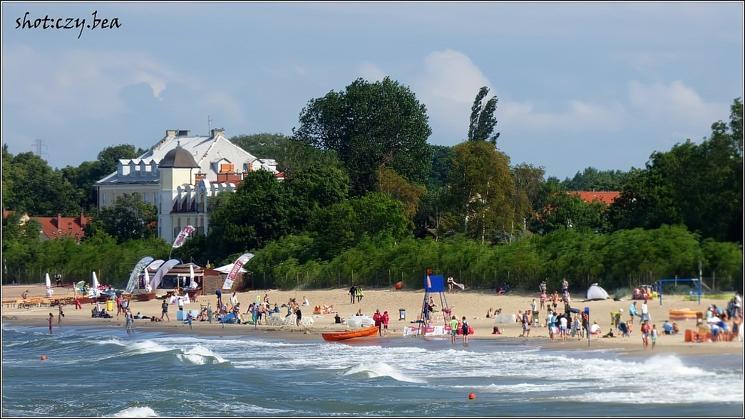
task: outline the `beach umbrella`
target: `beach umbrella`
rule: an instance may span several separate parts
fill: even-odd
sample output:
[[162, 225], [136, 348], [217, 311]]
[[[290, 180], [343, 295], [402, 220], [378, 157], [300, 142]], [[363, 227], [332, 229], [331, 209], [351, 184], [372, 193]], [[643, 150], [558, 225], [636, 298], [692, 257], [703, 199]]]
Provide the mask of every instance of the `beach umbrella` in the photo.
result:
[[99, 295], [99, 291], [98, 290], [99, 284], [97, 276], [94, 270], [92, 273], [92, 287], [94, 295], [97, 296]]
[[194, 278], [194, 271], [193, 266], [191, 263], [189, 267], [190, 271], [190, 287], [193, 288], [197, 288]]
[[47, 288], [51, 288], [51, 282], [50, 277], [48, 273], [48, 271], [45, 275], [45, 284]]

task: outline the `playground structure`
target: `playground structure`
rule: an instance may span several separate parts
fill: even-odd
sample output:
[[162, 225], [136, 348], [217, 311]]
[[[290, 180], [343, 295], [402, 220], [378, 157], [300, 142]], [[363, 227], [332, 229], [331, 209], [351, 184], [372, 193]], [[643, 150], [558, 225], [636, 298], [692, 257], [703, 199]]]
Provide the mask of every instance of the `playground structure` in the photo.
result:
[[655, 282], [655, 288], [659, 298], [660, 305], [664, 304], [663, 303], [663, 285], [669, 283], [673, 283], [677, 286], [678, 283], [690, 283], [694, 285], [697, 292], [698, 298], [698, 304], [701, 304], [702, 288], [703, 283], [700, 278], [667, 278], [665, 279], [661, 279]]

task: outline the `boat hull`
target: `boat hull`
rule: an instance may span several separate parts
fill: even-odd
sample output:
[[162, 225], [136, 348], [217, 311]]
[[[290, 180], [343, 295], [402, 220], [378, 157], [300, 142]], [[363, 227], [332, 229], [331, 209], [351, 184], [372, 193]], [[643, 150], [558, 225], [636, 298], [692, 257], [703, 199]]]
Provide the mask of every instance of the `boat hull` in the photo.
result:
[[339, 341], [362, 337], [374, 336], [374, 335], [378, 334], [378, 326], [370, 326], [365, 328], [353, 331], [333, 332], [322, 333], [323, 339], [327, 341]]

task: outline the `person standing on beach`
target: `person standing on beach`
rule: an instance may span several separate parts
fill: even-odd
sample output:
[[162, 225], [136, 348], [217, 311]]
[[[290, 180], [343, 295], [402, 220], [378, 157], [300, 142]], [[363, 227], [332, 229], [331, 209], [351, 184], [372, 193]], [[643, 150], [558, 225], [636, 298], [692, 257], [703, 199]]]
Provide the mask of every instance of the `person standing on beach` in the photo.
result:
[[353, 285], [352, 285], [349, 291], [350, 296], [351, 304], [354, 304], [355, 303], [356, 291], [356, 287]]
[[81, 305], [79, 297], [76, 294], [74, 297], [75, 310], [81, 309], [82, 311], [82, 305]]
[[299, 327], [302, 319], [302, 313], [300, 307], [298, 306], [295, 312], [296, 316], [296, 323]]
[[64, 304], [58, 300], [58, 311], [59, 309], [58, 316], [58, 326], [61, 325], [61, 321], [64, 316], [65, 316], [62, 308]]
[[379, 336], [382, 336], [382, 316], [378, 309], [376, 309], [376, 311], [372, 317], [376, 327], [378, 328], [379, 332]]
[[636, 307], [637, 302], [635, 301], [633, 301], [630, 305], [628, 311], [629, 309], [629, 313], [630, 319], [631, 317], [630, 323], [633, 324], [633, 320], [637, 315], [637, 305]]
[[168, 314], [168, 303], [164, 298], [162, 305], [162, 314], [160, 319], [161, 319], [162, 322], [164, 315], [170, 322], [170, 318]]
[[449, 323], [451, 330], [450, 329], [451, 340], [451, 344], [455, 344], [457, 333], [458, 326], [458, 322], [456, 318], [457, 317], [453, 315]]
[[[117, 315], [116, 313], [117, 319], [122, 311], [122, 297], [118, 295], [117, 294], [115, 301], [116, 301]], [[125, 314], [126, 316], [126, 311]]]
[[523, 333], [521, 335], [521, 337], [528, 337], [530, 332], [530, 316], [528, 310], [527, 310], [523, 313], [522, 318]]
[[641, 331], [643, 344], [643, 348], [645, 349], [648, 347], [649, 341], [648, 343], [649, 334], [650, 330], [649, 323], [645, 321], [642, 325], [641, 327]]
[[238, 301], [238, 299], [236, 295], [236, 292], [234, 291], [230, 298], [230, 302], [231, 306], [233, 306], [237, 305]]
[[647, 304], [647, 300], [645, 299], [642, 305], [641, 310], [642, 310], [641, 319], [643, 321], [647, 321], [647, 322], [651, 321], [651, 319], [649, 315], [648, 305]]
[[48, 323], [49, 333], [52, 334], [52, 322], [54, 317], [52, 313], [49, 313]]
[[388, 327], [390, 318], [388, 312], [386, 311], [385, 310], [382, 316], [383, 324], [384, 334], [387, 335]]
[[220, 288], [219, 288], [215, 291], [217, 298], [217, 308], [222, 307], [222, 292]]
[[465, 316], [463, 316], [462, 319], [462, 328], [463, 342], [465, 346], [468, 342], [469, 326]]
[[650, 335], [652, 343], [652, 348], [653, 350], [656, 344], [656, 341], [658, 333], [656, 328], [656, 324], [655, 323], [652, 327], [651, 333]]

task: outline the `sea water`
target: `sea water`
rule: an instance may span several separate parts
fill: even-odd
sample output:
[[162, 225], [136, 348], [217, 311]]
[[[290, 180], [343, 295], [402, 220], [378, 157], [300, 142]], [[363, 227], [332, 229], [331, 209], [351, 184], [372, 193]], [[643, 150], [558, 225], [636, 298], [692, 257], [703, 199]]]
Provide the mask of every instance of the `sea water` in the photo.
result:
[[[743, 412], [743, 355], [685, 356], [667, 354], [626, 356], [612, 350], [547, 350], [515, 340], [471, 340], [467, 347], [444, 340], [418, 338], [369, 340], [357, 343], [325, 343], [321, 339], [283, 340], [262, 335], [211, 337], [139, 331], [128, 337], [122, 328], [62, 327], [49, 336], [45, 328], [3, 325], [2, 384], [2, 416], [102, 416], [125, 417], [175, 416], [321, 416], [336, 415], [393, 416], [741, 416]], [[468, 400], [468, 393], [475, 393], [476, 399]]]

